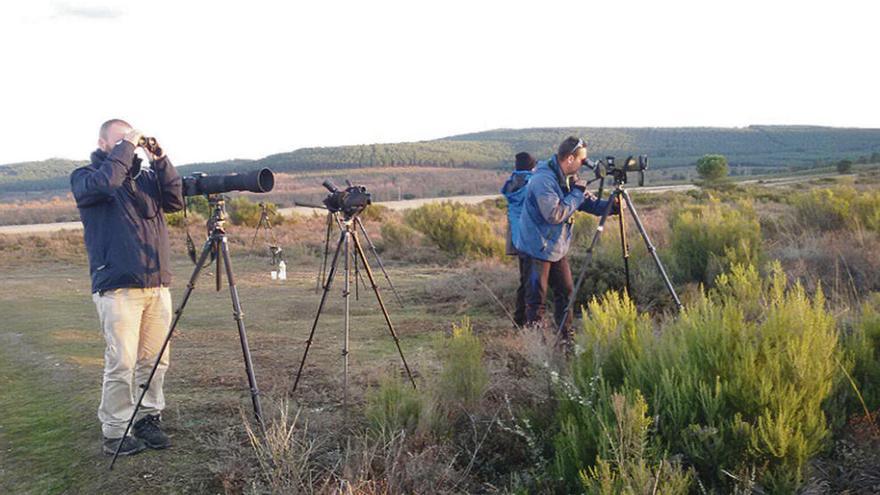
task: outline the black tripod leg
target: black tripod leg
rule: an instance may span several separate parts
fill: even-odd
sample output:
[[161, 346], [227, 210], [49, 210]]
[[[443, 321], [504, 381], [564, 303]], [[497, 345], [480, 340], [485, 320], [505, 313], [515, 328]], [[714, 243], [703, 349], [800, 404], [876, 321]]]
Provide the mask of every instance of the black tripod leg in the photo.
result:
[[313, 340], [316, 328], [334, 278], [342, 245], [346, 237], [345, 230], [340, 235], [327, 278], [319, 305], [304, 351], [291, 393], [295, 393], [297, 389], [308, 353]]
[[[343, 387], [344, 391], [343, 402], [343, 409], [347, 416], [348, 394], [349, 364], [350, 340], [350, 297], [351, 275], [351, 266], [352, 258], [351, 247], [352, 233], [348, 228], [343, 231], [344, 241], [344, 284], [343, 288], [344, 308], [344, 337], [342, 355], [344, 364]], [[355, 285], [356, 291], [358, 286], [357, 279], [355, 279]]]
[[632, 215], [641, 236], [644, 240], [648, 250], [652, 257], [658, 269], [669, 292], [677, 305], [678, 309], [682, 309], [682, 304], [672, 284], [658, 255], [654, 246], [651, 242], [647, 233], [639, 217], [631, 199], [627, 191], [623, 190], [621, 193], [626, 202], [628, 208]]
[[219, 244], [215, 242], [214, 249], [216, 258], [215, 283], [216, 290], [218, 293], [221, 289], [222, 281], [223, 260]]
[[[142, 390], [122, 437], [123, 440], [129, 433], [135, 418], [142, 404], [142, 402], [155, 374], [185, 307], [195, 287], [195, 283], [213, 248], [213, 239], [209, 239], [206, 242], [187, 285], [180, 304], [176, 310], [171, 324], [146, 382], [139, 386]], [[112, 470], [117, 459], [122, 446], [122, 440], [120, 440], [110, 464], [109, 469]]]
[[253, 367], [251, 355], [249, 348], [238, 292], [235, 284], [233, 271], [231, 265], [228, 245], [225, 235], [220, 240], [220, 248], [225, 265], [226, 275], [233, 306], [233, 317], [237, 325], [247, 377], [251, 394], [255, 417], [265, 432], [265, 426], [263, 422], [263, 416], [259, 397], [259, 393]]
[[587, 272], [591, 264], [595, 248], [598, 246], [607, 219], [616, 199], [615, 196], [618, 193], [615, 191], [609, 198], [607, 206], [600, 219], [590, 245], [586, 252], [587, 256], [584, 262], [583, 267], [574, 286], [574, 290], [570, 297], [563, 314], [562, 320], [557, 329], [557, 335], [562, 336], [563, 329], [568, 322], [569, 315], [582, 285], [586, 277]]
[[416, 389], [416, 383], [404, 356], [399, 339], [394, 329], [388, 313], [380, 294], [379, 289], [376, 283], [371, 269], [368, 263], [358, 237], [353, 235], [352, 239], [355, 247], [356, 253], [360, 258], [378, 302], [388, 327], [390, 333], [394, 341], [408, 376], [414, 389]]
[[382, 261], [363, 224], [359, 217], [355, 217], [355, 221], [363, 234], [367, 242], [369, 247], [375, 258], [384, 276], [401, 307], [404, 307], [402, 299], [391, 280]]
[[315, 292], [317, 293], [319, 289], [325, 280], [326, 270], [329, 251], [330, 234], [332, 229], [333, 217], [334, 213], [328, 213], [327, 220], [327, 224], [322, 264], [317, 278]]
[[629, 246], [626, 235], [625, 222], [622, 205], [622, 201], [620, 196], [618, 194], [616, 202], [618, 206], [619, 215], [618, 216], [620, 232], [621, 244], [625, 273], [625, 287], [628, 294], [632, 296], [630, 271], [629, 260], [630, 255]]

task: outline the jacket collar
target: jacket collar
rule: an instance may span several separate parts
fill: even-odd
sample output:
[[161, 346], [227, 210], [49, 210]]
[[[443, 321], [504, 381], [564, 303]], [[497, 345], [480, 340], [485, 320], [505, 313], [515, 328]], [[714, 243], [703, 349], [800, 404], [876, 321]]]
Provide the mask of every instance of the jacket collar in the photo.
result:
[[91, 164], [95, 165], [106, 159], [110, 154], [99, 148], [92, 152], [90, 157], [91, 161]]
[[548, 168], [553, 171], [562, 190], [569, 193], [570, 189], [566, 176], [564, 175], [558, 162], [558, 158], [555, 153], [548, 161]]

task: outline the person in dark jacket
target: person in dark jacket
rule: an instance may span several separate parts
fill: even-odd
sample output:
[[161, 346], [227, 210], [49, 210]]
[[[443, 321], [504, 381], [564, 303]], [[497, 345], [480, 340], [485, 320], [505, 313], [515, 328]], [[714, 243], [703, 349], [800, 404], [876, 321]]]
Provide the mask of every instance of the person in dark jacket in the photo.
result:
[[167, 448], [171, 443], [160, 427], [161, 413], [165, 406], [163, 384], [169, 358], [165, 351], [145, 397], [131, 436], [122, 437], [140, 391], [137, 385], [145, 383], [171, 322], [172, 311], [169, 287], [171, 280], [168, 233], [163, 213], [178, 211], [183, 208], [182, 180], [166, 155], [156, 156], [144, 149], [150, 161], [150, 168], [142, 167], [141, 159], [134, 153], [143, 135], [123, 120], [114, 119], [103, 123], [99, 133], [98, 148], [91, 156], [91, 164], [73, 170], [70, 178], [72, 190], [84, 228], [84, 238], [88, 255], [92, 291], [106, 344], [101, 402], [98, 413], [104, 437], [103, 451], [111, 455], [122, 442], [120, 454], [131, 455], [148, 448]]
[[[607, 200], [601, 201], [586, 191], [587, 181], [577, 177], [577, 172], [587, 158], [587, 149], [583, 140], [571, 135], [559, 145], [557, 154], [547, 160], [539, 163], [528, 185], [519, 224], [518, 237], [513, 238], [517, 250], [529, 258], [529, 272], [526, 293], [526, 324], [537, 324], [543, 321], [548, 286], [553, 291], [556, 323], [557, 327], [566, 319], [560, 339], [566, 346], [571, 344], [571, 324], [573, 313], [571, 307], [566, 315], [565, 308], [574, 290], [571, 271], [567, 256], [571, 241], [573, 216], [578, 210], [600, 216], [609, 204]], [[613, 205], [611, 212], [617, 214], [617, 208]]]
[[513, 238], [518, 235], [519, 221], [526, 192], [526, 187], [532, 175], [536, 161], [528, 152], [521, 152], [515, 155], [515, 170], [507, 180], [501, 190], [507, 201], [508, 225], [506, 254], [518, 258], [520, 282], [516, 295], [516, 303], [514, 315], [514, 323], [520, 327], [525, 324], [525, 296], [528, 273], [528, 258], [520, 254], [516, 249], [513, 242]]

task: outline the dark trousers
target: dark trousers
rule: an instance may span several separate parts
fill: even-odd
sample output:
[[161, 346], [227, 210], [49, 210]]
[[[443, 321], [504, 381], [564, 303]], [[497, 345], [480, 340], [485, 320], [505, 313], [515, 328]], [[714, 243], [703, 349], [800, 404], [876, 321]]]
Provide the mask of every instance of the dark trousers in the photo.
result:
[[519, 253], [518, 257], [519, 271], [519, 286], [516, 293], [516, 302], [514, 314], [514, 320], [516, 324], [521, 327], [525, 325], [526, 321], [526, 297], [530, 260], [528, 256]]
[[[558, 261], [551, 262], [533, 258], [528, 258], [529, 271], [526, 292], [526, 324], [542, 323], [545, 312], [545, 304], [548, 286], [553, 291], [555, 327], [555, 331], [565, 316], [565, 309], [574, 290], [572, 276], [567, 256]], [[573, 309], [569, 309], [564, 327], [560, 338], [566, 340], [570, 339]]]

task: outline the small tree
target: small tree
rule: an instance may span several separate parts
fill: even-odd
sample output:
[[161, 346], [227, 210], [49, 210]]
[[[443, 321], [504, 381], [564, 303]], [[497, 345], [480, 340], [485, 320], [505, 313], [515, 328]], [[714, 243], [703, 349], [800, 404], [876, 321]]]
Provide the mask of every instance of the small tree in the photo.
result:
[[697, 172], [701, 179], [707, 182], [717, 182], [727, 178], [729, 169], [728, 162], [725, 156], [719, 155], [707, 154], [698, 160], [696, 166]]
[[836, 167], [838, 173], [842, 174], [846, 174], [852, 171], [853, 162], [848, 159], [844, 159], [837, 162]]

